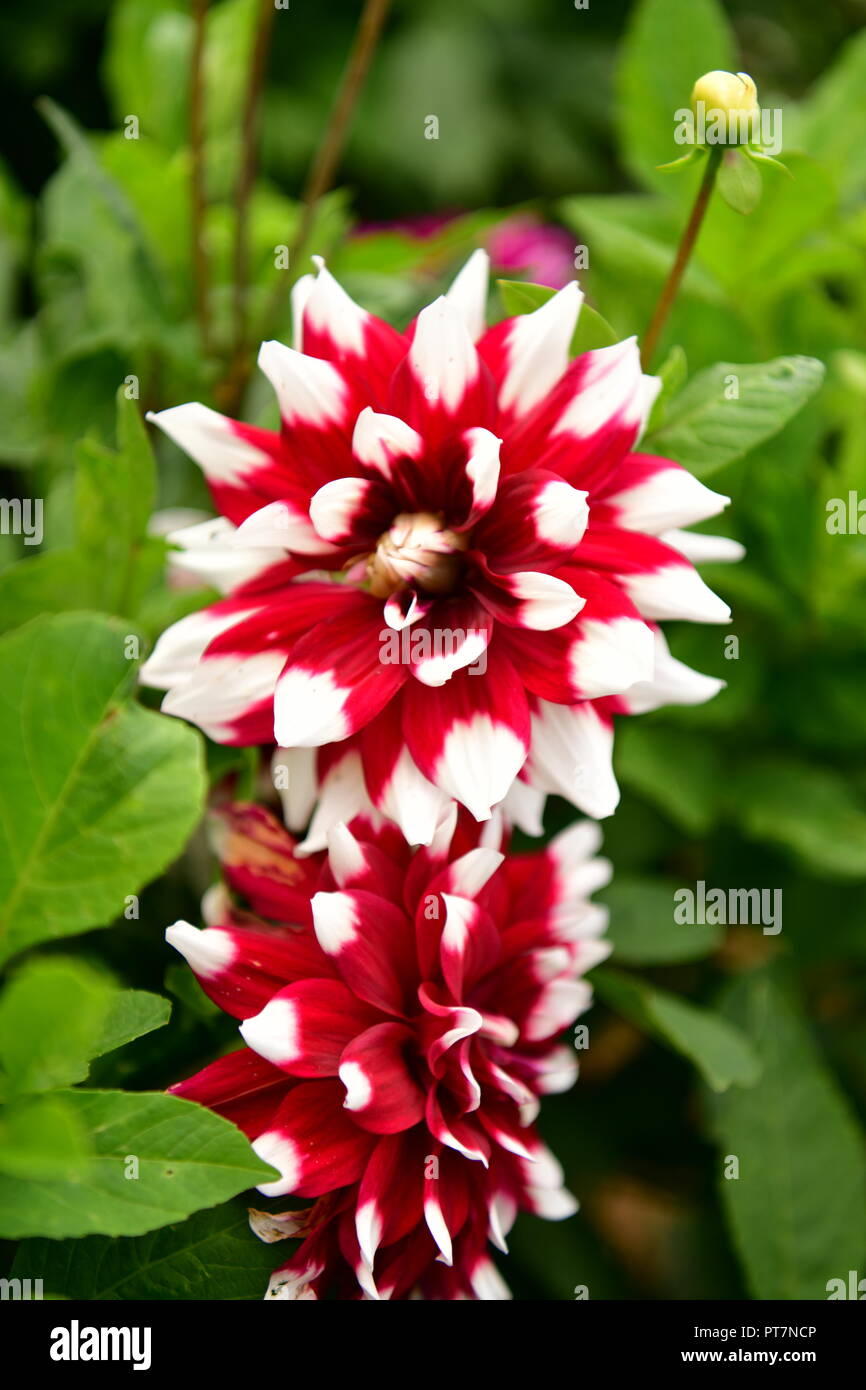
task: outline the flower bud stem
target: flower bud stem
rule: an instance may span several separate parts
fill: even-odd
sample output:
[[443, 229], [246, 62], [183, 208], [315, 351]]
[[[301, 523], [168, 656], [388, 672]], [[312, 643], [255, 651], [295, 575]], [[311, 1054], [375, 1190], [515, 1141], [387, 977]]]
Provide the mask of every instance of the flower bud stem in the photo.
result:
[[682, 236], [673, 265], [658, 300], [641, 348], [641, 365], [647, 370], [654, 354], [658, 341], [676, 297], [683, 276], [689, 261], [710, 200], [724, 152], [724, 147], [718, 145], [710, 148], [704, 173], [689, 219]]

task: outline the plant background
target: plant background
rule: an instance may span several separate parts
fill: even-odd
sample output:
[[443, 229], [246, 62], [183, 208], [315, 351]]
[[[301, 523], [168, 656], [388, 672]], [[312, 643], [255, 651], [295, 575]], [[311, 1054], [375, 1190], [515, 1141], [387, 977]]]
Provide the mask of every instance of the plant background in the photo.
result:
[[[322, 202], [306, 250], [320, 250], [356, 297], [402, 324], [509, 211], [527, 205], [589, 247], [588, 300], [622, 336], [646, 328], [695, 183], [654, 169], [675, 154], [672, 114], [707, 68], [747, 69], [766, 107], [782, 107], [788, 179], [770, 172], [759, 208], [743, 219], [716, 199], [661, 346], [666, 392], [654, 425], [659, 445], [734, 498], [722, 528], [749, 547], [744, 563], [705, 576], [732, 604], [740, 657], [725, 659], [725, 630], [669, 626], [673, 652], [729, 684], [707, 707], [645, 715], [617, 731], [621, 809], [604, 825], [615, 958], [600, 971], [579, 1086], [547, 1101], [541, 1122], [583, 1210], [563, 1226], [519, 1219], [505, 1273], [518, 1298], [568, 1300], [582, 1284], [594, 1298], [825, 1298], [827, 1279], [866, 1272], [863, 1123], [866, 1112], [866, 661], [866, 538], [826, 532], [826, 501], [866, 487], [866, 12], [863, 0], [640, 0], [574, 9], [561, 0], [396, 0], [332, 192]], [[125, 642], [137, 633], [141, 650], [203, 595], [165, 587], [165, 543], [146, 530], [154, 508], [209, 506], [198, 472], [163, 438], [148, 444], [137, 411], [196, 398], [270, 424], [268, 393], [238, 371], [232, 254], [243, 98], [257, 10], [255, 0], [211, 4], [205, 60], [206, 239], [211, 279], [207, 351], [196, 315], [190, 224], [187, 88], [192, 22], [184, 0], [48, 0], [0, 16], [0, 69], [6, 104], [0, 191], [0, 493], [46, 500], [41, 549], [0, 535], [0, 939], [7, 980], [0, 1002], [0, 1231], [13, 1272], [45, 1278], [48, 1292], [83, 1297], [260, 1298], [275, 1255], [245, 1231], [243, 1192], [262, 1171], [229, 1126], [157, 1093], [236, 1038], [163, 943], [165, 924], [196, 912], [215, 868], [198, 825], [206, 787], [255, 789], [255, 761], [141, 707]], [[297, 236], [300, 190], [353, 33], [358, 3], [294, 0], [275, 19], [262, 108], [260, 166], [250, 203], [245, 362], [262, 335], [289, 337], [287, 284], [308, 262], [275, 272], [273, 249]], [[784, 930], [675, 925], [672, 892], [702, 879], [712, 886], [783, 889]], [[761, 408], [721, 421], [718, 372], [686, 382], [715, 363], [758, 364], [800, 353], [826, 363], [824, 383], [790, 365], [746, 374]], [[114, 1172], [125, 1153], [182, 1176], [171, 1202], [156, 1211]], [[427, 240], [379, 224], [429, 212], [460, 215]], [[137, 403], [117, 391], [131, 375], [141, 384]], [[429, 113], [440, 119], [439, 141], [422, 138]], [[551, 809], [551, 829], [571, 818], [564, 804]], [[123, 137], [128, 115], [139, 118], [140, 139]], [[724, 1178], [729, 1154], [740, 1159], [739, 1180]]]

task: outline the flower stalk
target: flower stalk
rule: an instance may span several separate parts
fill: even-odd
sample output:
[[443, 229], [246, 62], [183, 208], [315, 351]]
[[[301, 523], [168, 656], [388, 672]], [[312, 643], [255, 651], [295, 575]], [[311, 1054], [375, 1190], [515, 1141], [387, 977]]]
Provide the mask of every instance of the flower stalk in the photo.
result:
[[641, 355], [641, 364], [646, 371], [653, 358], [658, 342], [675, 300], [683, 277], [689, 262], [711, 198], [725, 150], [724, 146], [718, 145], [708, 149], [705, 169], [691, 213], [678, 248], [676, 258], [660, 295], [642, 344]]

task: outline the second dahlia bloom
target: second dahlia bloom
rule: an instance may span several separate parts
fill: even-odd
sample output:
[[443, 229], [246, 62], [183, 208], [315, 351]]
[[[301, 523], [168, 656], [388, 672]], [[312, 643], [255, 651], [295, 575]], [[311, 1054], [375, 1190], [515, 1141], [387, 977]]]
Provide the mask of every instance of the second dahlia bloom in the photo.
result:
[[633, 452], [660, 383], [642, 373], [635, 339], [568, 359], [582, 296], [573, 281], [535, 312], [484, 329], [488, 258], [476, 251], [448, 293], [423, 310], [404, 335], [354, 304], [324, 267], [295, 286], [296, 348], [265, 342], [258, 361], [277, 393], [283, 423], [278, 433], [243, 425], [195, 403], [165, 410], [155, 420], [202, 466], [222, 518], [179, 534], [185, 571], [195, 569], [228, 596], [166, 631], [143, 670], [143, 680], [168, 691], [162, 708], [196, 723], [220, 743], [280, 745], [289, 767], [294, 823], [304, 824], [318, 792], [324, 807], [308, 849], [322, 848], [328, 825], [375, 804], [414, 843], [428, 843], [448, 800], [455, 798], [483, 821], [500, 802], [527, 828], [534, 828], [546, 792], [559, 791], [592, 816], [610, 814], [618, 796], [610, 769], [613, 714], [709, 698], [721, 685], [673, 661], [656, 625], [662, 619], [725, 622], [730, 610], [702, 582], [687, 555], [720, 559], [729, 543], [688, 536], [679, 528], [717, 513], [727, 502], [669, 459]]
[[204, 931], [182, 922], [168, 929], [167, 940], [185, 956], [207, 994], [239, 1023], [246, 1048], [221, 1058], [172, 1090], [214, 1109], [240, 1126], [279, 1177], [259, 1188], [266, 1195], [309, 1199], [312, 1205], [278, 1213], [252, 1213], [253, 1229], [266, 1240], [296, 1237], [301, 1243], [270, 1281], [270, 1298], [502, 1299], [510, 1296], [489, 1256], [489, 1240], [501, 1250], [519, 1208], [556, 1220], [572, 1214], [576, 1204], [562, 1186], [562, 1171], [533, 1128], [542, 1095], [567, 1089], [576, 1077], [576, 1051], [558, 1038], [591, 1001], [583, 973], [607, 955], [605, 910], [588, 899], [610, 876], [607, 862], [594, 857], [600, 834], [591, 822], [575, 824], [540, 854], [504, 857], [488, 841], [501, 838], [497, 818], [483, 831], [452, 804], [429, 845], [412, 852], [395, 827], [359, 820], [331, 831], [329, 852], [298, 860], [291, 837], [265, 809], [253, 806], [229, 806], [220, 814], [218, 843], [228, 884], [247, 904], [243, 910], [220, 888], [208, 895]]

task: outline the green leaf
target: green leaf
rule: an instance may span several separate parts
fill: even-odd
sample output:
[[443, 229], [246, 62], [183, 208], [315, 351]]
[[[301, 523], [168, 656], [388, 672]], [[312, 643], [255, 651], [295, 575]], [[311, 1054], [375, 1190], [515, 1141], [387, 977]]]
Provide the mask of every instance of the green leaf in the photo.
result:
[[22, 1242], [16, 1253], [12, 1277], [41, 1277], [46, 1292], [68, 1298], [104, 1301], [127, 1300], [261, 1300], [276, 1262], [273, 1247], [255, 1238], [249, 1227], [246, 1207], [238, 1201], [195, 1214], [186, 1221], [135, 1238], [115, 1239], [93, 1235], [73, 1242], [34, 1239]]
[[714, 1091], [724, 1091], [732, 1085], [751, 1086], [757, 1078], [759, 1067], [757, 1055], [745, 1035], [736, 1027], [720, 1016], [632, 976], [607, 969], [594, 972], [592, 978], [597, 991], [607, 1003], [667, 1046], [691, 1060]]
[[[616, 333], [597, 311], [584, 302], [581, 306], [575, 331], [569, 350], [572, 357], [589, 350], [610, 345], [618, 340]], [[507, 316], [515, 316], [535, 311], [550, 299], [557, 292], [550, 287], [519, 281], [497, 280]]]
[[708, 477], [726, 464], [740, 457], [780, 431], [822, 385], [824, 366], [812, 357], [781, 357], [765, 363], [753, 364], [719, 363], [698, 373], [670, 406], [662, 427], [646, 438], [646, 450], [674, 458], [701, 478]]
[[60, 1096], [53, 1094], [22, 1098], [0, 1108], [0, 1190], [6, 1177], [25, 1181], [30, 1192], [41, 1182], [70, 1180], [89, 1159], [91, 1149], [86, 1130], [76, 1114]]
[[652, 878], [626, 877], [619, 876], [598, 896], [610, 909], [610, 922], [606, 937], [612, 944], [616, 961], [638, 965], [658, 964], [695, 959], [709, 954], [721, 944], [723, 933], [720, 927], [704, 923], [683, 924], [676, 922], [674, 917], [675, 903], [674, 894], [680, 885]]
[[711, 69], [737, 70], [735, 44], [722, 6], [714, 0], [690, 0], [687, 6], [679, 0], [642, 0], [633, 9], [622, 49], [617, 81], [619, 130], [624, 162], [637, 181], [646, 187], [663, 189], [676, 197], [676, 182], [656, 168], [683, 152], [675, 142], [676, 110], [689, 107], [692, 87], [698, 78]]
[[747, 215], [755, 209], [760, 201], [762, 190], [762, 180], [758, 169], [741, 151], [730, 151], [723, 159], [718, 172], [717, 185], [718, 191], [729, 207], [741, 214]]
[[146, 991], [129, 989], [117, 991], [113, 996], [93, 1053], [94, 1057], [109, 1053], [131, 1041], [165, 1025], [169, 1019], [172, 1010], [169, 1001], [160, 996]]
[[766, 757], [738, 774], [735, 789], [740, 825], [751, 836], [780, 846], [792, 852], [813, 872], [854, 879], [866, 878], [866, 811], [842, 774], [790, 759]]
[[36, 943], [106, 924], [123, 909], [127, 896], [135, 893], [178, 855], [200, 816], [205, 786], [199, 737], [189, 727], [124, 701], [135, 669], [124, 653], [128, 635], [118, 622], [90, 615], [72, 614], [39, 619], [0, 640], [0, 755], [6, 771], [0, 790], [0, 961]]
[[721, 770], [719, 754], [711, 742], [697, 735], [656, 725], [649, 726], [631, 720], [617, 732], [616, 767], [620, 780], [666, 814], [676, 824], [694, 837], [705, 834], [716, 820], [720, 806]]
[[258, 1159], [239, 1130], [220, 1116], [191, 1102], [166, 1094], [73, 1090], [56, 1093], [91, 1137], [95, 1156], [67, 1179], [48, 1183], [8, 1177], [0, 1179], [0, 1234], [10, 1240], [39, 1235], [54, 1238], [87, 1235], [140, 1235], [227, 1200], [239, 1192], [275, 1176], [273, 1170]]
[[[804, 1022], [766, 973], [747, 975], [728, 988], [719, 1002], [724, 1017], [748, 1036], [761, 1061], [762, 1073], [754, 1087], [710, 1098], [709, 1107], [722, 1165], [721, 1196], [736, 1245], [755, 1299], [825, 1300], [830, 1278], [847, 1278], [850, 1268], [862, 1271], [866, 1239], [864, 1150], [855, 1120], [817, 1054]], [[739, 1177], [725, 1178], [724, 1165], [729, 1155], [739, 1160]]]
[[0, 1061], [9, 1081], [11, 1093], [37, 1092], [74, 1084], [86, 1078], [90, 1059], [95, 1055], [108, 1012], [111, 990], [103, 978], [81, 963], [71, 960], [43, 959], [29, 962], [12, 978], [0, 998]]
[[862, 96], [866, 82], [866, 31], [860, 31], [841, 48], [839, 57], [818, 81], [798, 114], [795, 133], [796, 143], [834, 172], [848, 198], [861, 194], [866, 186], [866, 116]]

